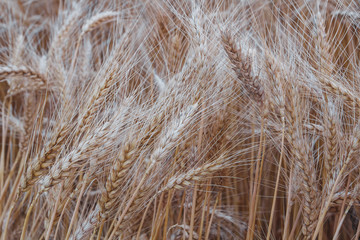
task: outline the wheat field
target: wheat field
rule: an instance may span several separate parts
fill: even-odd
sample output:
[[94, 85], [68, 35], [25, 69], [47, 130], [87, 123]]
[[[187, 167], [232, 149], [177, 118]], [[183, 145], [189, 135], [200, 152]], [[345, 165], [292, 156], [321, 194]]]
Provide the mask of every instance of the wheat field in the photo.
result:
[[296, 239], [360, 239], [360, 48], [360, 3], [348, 0], [0, 0], [0, 240], [25, 239], [159, 240]]

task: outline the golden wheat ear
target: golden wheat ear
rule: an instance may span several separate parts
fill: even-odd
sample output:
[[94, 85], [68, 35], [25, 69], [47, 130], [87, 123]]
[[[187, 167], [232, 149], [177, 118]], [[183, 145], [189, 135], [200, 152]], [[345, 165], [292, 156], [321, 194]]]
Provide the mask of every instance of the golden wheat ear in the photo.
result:
[[245, 56], [241, 53], [241, 49], [237, 49], [235, 45], [234, 39], [232, 37], [229, 32], [225, 33], [222, 33], [222, 42], [226, 53], [229, 59], [233, 66], [232, 67], [236, 74], [239, 80], [244, 82], [244, 87], [253, 95], [254, 99], [260, 102], [264, 101], [264, 90], [262, 85], [258, 76], [253, 76], [252, 61], [249, 56]]

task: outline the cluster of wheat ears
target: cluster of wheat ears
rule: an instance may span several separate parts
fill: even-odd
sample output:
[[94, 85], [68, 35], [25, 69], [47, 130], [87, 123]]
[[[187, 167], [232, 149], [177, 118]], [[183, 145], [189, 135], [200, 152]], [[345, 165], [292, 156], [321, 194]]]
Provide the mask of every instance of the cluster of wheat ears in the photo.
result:
[[360, 231], [360, 54], [359, 50], [360, 8], [356, 0], [285, 0], [281, 1], [245, 0], [36, 0], [0, 0], [0, 240], [17, 239], [140, 239], [248, 239], [359, 239]]

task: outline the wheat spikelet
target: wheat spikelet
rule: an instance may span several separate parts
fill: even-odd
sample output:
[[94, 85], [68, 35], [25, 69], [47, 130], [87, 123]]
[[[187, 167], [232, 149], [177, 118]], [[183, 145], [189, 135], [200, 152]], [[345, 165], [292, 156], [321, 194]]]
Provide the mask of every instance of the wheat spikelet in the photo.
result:
[[236, 73], [240, 81], [244, 81], [245, 85], [244, 85], [247, 90], [254, 95], [255, 100], [262, 102], [264, 99], [264, 91], [258, 76], [253, 77], [251, 66], [252, 68], [251, 62], [251, 58], [242, 56], [241, 50], [236, 49], [234, 41], [229, 33], [224, 33], [222, 36], [222, 41], [225, 50], [233, 66], [233, 69]]
[[119, 16], [119, 12], [107, 11], [106, 12], [102, 12], [95, 15], [88, 19], [82, 27], [82, 30], [81, 35], [84, 35], [92, 31], [96, 28], [105, 23], [112, 21], [118, 17]]
[[185, 174], [171, 178], [168, 182], [165, 187], [163, 187], [159, 192], [158, 190], [157, 194], [174, 189], [182, 189], [187, 186], [191, 185], [190, 181], [201, 181], [205, 180], [205, 178], [210, 176], [217, 171], [224, 168], [223, 164], [224, 160], [223, 156], [220, 157], [220, 158], [211, 163], [206, 164], [198, 168], [192, 169], [190, 170]]
[[[18, 67], [16, 66], [4, 66], [0, 67], [0, 79], [5, 79], [11, 77], [23, 77], [30, 81], [36, 81], [32, 84], [36, 84], [39, 86], [45, 86], [48, 84], [46, 80], [42, 75], [31, 69], [27, 67], [23, 66]], [[17, 87], [13, 87], [12, 92], [21, 87], [15, 86]], [[31, 85], [31, 82], [29, 83], [23, 83], [23, 86]]]

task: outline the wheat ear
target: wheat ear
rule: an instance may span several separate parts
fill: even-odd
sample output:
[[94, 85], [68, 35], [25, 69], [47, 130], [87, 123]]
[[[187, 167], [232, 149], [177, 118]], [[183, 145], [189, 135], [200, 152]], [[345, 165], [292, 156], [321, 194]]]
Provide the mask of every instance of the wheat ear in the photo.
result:
[[78, 38], [78, 39], [75, 50], [74, 55], [72, 58], [71, 69], [71, 73], [74, 69], [75, 67], [76, 58], [77, 59], [80, 46], [82, 40], [86, 34], [94, 30], [98, 27], [103, 24], [114, 20], [119, 16], [119, 12], [109, 11], [105, 11], [107, 12], [102, 12], [95, 15], [86, 21], [87, 22], [83, 25], [82, 30]]
[[26, 79], [26, 81], [23, 81], [19, 84], [12, 85], [8, 92], [9, 95], [13, 95], [23, 91], [29, 90], [46, 89], [48, 86], [48, 82], [43, 75], [28, 67], [24, 66], [1, 66], [0, 69], [0, 79], [4, 79], [12, 77], [21, 77]]
[[70, 129], [66, 125], [62, 125], [52, 139], [44, 148], [38, 156], [33, 159], [31, 164], [27, 170], [23, 178], [21, 185], [22, 191], [28, 191], [40, 177], [48, 171], [48, 167], [52, 165], [62, 145], [66, 141], [66, 137], [69, 133]]
[[226, 53], [230, 60], [233, 69], [237, 75], [238, 79], [244, 83], [244, 87], [251, 93], [256, 101], [262, 102], [264, 99], [264, 90], [260, 80], [258, 76], [253, 76], [252, 69], [252, 61], [249, 56], [245, 57], [241, 52], [241, 49], [236, 48], [234, 40], [230, 34], [231, 33], [222, 33], [222, 42]]
[[299, 100], [294, 87], [292, 91], [292, 99], [291, 104], [286, 105], [287, 112], [289, 115], [290, 124], [289, 131], [289, 137], [293, 147], [293, 153], [296, 160], [295, 164], [299, 169], [301, 174], [302, 180], [302, 187], [304, 196], [303, 199], [304, 208], [303, 214], [304, 214], [302, 231], [306, 239], [311, 238], [317, 223], [318, 211], [317, 207], [318, 205], [318, 191], [316, 183], [316, 178], [313, 167], [314, 161], [310, 153], [310, 148], [304, 140], [304, 137], [300, 135], [299, 131], [298, 126], [300, 126], [299, 122], [300, 120], [298, 114], [295, 113], [294, 109], [298, 109]]

